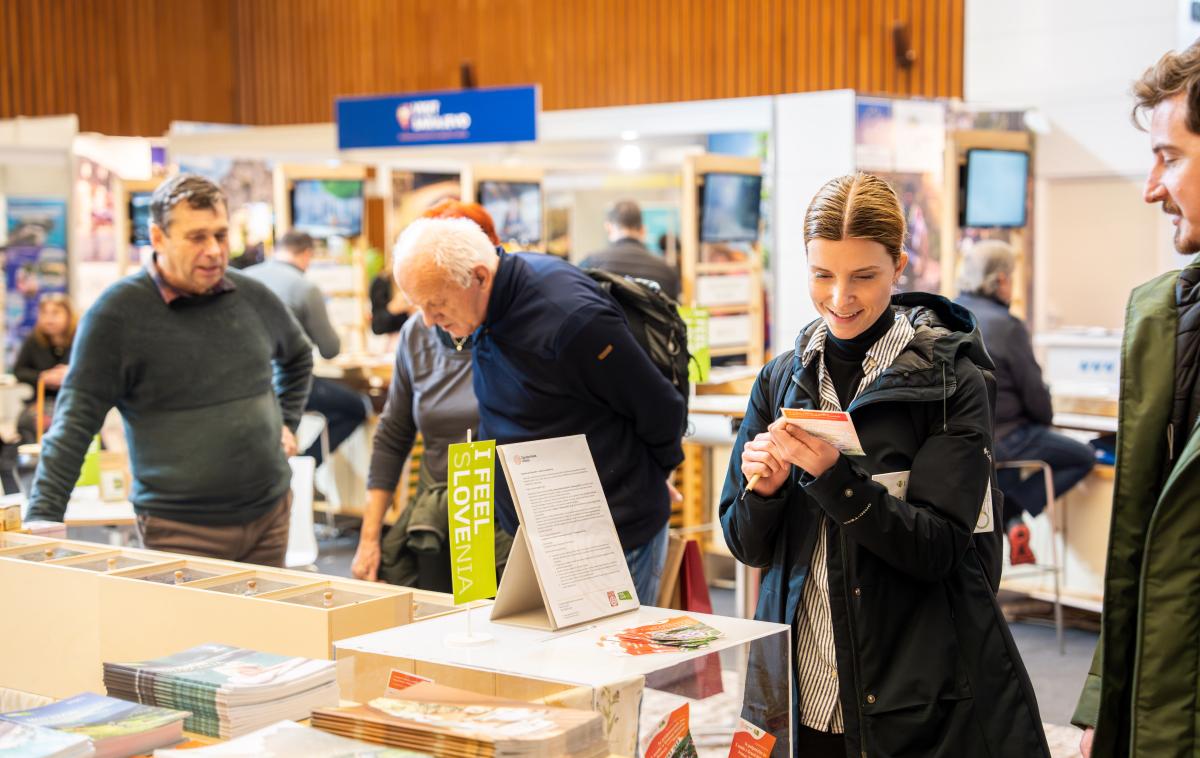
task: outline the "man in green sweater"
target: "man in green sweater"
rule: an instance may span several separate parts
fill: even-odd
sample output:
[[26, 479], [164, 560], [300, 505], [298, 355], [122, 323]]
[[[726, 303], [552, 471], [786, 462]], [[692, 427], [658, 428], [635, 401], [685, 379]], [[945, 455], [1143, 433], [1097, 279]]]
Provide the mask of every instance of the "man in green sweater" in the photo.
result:
[[61, 521], [87, 447], [114, 405], [124, 419], [134, 483], [131, 494], [143, 543], [150, 548], [277, 566], [284, 564], [290, 515], [290, 469], [286, 458], [295, 452], [295, 432], [310, 386], [312, 366], [311, 346], [286, 306], [262, 284], [228, 269], [228, 209], [218, 186], [200, 177], [181, 174], [159, 185], [152, 198], [150, 235], [155, 254], [146, 268], [111, 285], [85, 314], [78, 329], [68, 373], [58, 399], [52, 427], [45, 438], [30, 500], [29, 520]]

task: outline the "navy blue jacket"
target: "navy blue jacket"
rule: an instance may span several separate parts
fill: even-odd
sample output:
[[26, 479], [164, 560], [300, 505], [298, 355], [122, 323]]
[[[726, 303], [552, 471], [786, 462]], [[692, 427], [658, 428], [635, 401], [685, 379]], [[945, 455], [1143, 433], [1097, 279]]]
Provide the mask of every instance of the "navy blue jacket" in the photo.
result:
[[[668, 522], [670, 507], [665, 478], [683, 459], [680, 435], [686, 411], [684, 400], [635, 341], [620, 307], [583, 272], [555, 256], [529, 253], [501, 254], [484, 322], [475, 333], [473, 385], [480, 409], [480, 438], [503, 444], [585, 433], [624, 550], [645, 544]], [[497, 467], [496, 507], [498, 524], [512, 534], [519, 522], [501, 468]]]

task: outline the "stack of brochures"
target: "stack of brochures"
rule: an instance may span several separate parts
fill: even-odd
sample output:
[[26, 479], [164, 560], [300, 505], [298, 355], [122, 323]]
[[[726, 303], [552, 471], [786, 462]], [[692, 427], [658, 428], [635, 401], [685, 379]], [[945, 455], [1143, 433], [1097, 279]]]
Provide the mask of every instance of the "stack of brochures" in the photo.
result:
[[[189, 712], [143, 705], [87, 692], [34, 709], [1, 714], [0, 719], [27, 726], [51, 729], [90, 741], [89, 752], [71, 752], [67, 755], [91, 755], [91, 748], [98, 758], [115, 758], [146, 753], [160, 747], [172, 745], [181, 742], [183, 723]], [[9, 755], [4, 749], [5, 739], [0, 736], [0, 755]], [[23, 751], [13, 755], [27, 755]]]
[[513, 757], [570, 756], [580, 758], [609, 754], [601, 715], [595, 712], [546, 706], [477, 694], [431, 683], [419, 683], [398, 692], [392, 697], [381, 697], [361, 706], [315, 710], [312, 717], [312, 726], [343, 736], [450, 757], [484, 756]]
[[104, 664], [104, 682], [110, 695], [146, 704], [188, 710], [193, 714], [184, 725], [188, 731], [229, 740], [282, 720], [302, 720], [308, 718], [314, 708], [336, 705], [339, 699], [334, 662], [278, 655], [218, 644], [205, 644], [162, 658], [141, 662]]
[[167, 749], [154, 751], [155, 758], [265, 758], [293, 758], [297, 756], [308, 758], [418, 758], [424, 754], [362, 742], [303, 726], [291, 721], [282, 721], [235, 739], [210, 746], [191, 749]]
[[91, 741], [85, 736], [17, 722], [0, 717], [0, 755], [18, 758], [90, 758], [95, 755]]

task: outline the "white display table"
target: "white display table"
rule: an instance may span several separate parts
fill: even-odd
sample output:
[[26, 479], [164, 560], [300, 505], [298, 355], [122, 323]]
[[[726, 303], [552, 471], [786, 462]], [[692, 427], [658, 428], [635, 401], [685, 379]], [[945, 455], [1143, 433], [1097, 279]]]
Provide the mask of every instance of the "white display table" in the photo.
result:
[[[706, 731], [733, 730], [741, 709], [747, 657], [752, 645], [759, 646], [754, 655], [779, 662], [770, 666], [766, 697], [790, 713], [790, 650], [788, 625], [648, 607], [554, 633], [490, 622], [488, 605], [472, 610], [474, 632], [492, 635], [494, 641], [476, 646], [456, 646], [447, 640], [466, 631], [466, 614], [424, 620], [410, 625], [341, 640], [334, 644], [336, 659], [355, 658], [356, 691], [342, 695], [361, 702], [382, 695], [388, 674], [393, 668], [433, 679], [439, 683], [488, 694], [582, 705], [580, 700], [564, 701], [561, 696], [571, 690], [587, 693], [583, 706], [610, 710], [608, 726], [620, 728], [620, 720], [627, 721], [624, 737], [610, 729], [610, 744], [615, 754], [632, 754], [631, 738], [644, 742], [661, 715], [643, 707], [639, 728], [637, 724], [642, 680], [650, 688], [687, 695], [693, 703], [721, 700], [708, 711], [720, 713], [721, 724], [703, 722]], [[631, 655], [600, 646], [601, 636], [683, 615], [720, 630], [724, 635], [701, 650]], [[777, 753], [790, 754], [787, 726], [778, 730]], [[726, 685], [713, 687], [711, 676], [725, 671]], [[610, 701], [618, 690], [626, 695], [615, 709]], [[701, 705], [692, 707], [694, 724], [706, 709]], [[638, 684], [631, 698], [630, 682]], [[707, 685], [696, 683], [707, 676]]]

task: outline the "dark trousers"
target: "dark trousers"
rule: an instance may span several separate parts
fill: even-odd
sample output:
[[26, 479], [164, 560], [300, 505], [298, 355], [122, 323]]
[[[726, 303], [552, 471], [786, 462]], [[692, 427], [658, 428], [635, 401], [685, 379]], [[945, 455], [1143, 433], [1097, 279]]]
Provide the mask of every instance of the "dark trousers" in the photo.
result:
[[[366, 405], [361, 395], [335, 381], [314, 377], [312, 387], [305, 410], [318, 412], [324, 416], [328, 426], [329, 448], [330, 454], [366, 420]], [[315, 458], [318, 466], [323, 460], [319, 437], [304, 454]]]
[[840, 734], [822, 732], [811, 729], [802, 724], [797, 724], [794, 737], [793, 755], [803, 758], [845, 758], [846, 754], [844, 735]]
[[245, 525], [207, 526], [176, 521], [143, 513], [137, 516], [136, 527], [144, 548], [275, 567], [284, 567], [290, 529], [291, 495], [290, 489], [266, 514]]
[[[1039, 460], [1049, 463], [1053, 472], [1052, 478], [1056, 498], [1061, 496], [1078, 483], [1090, 472], [1096, 462], [1094, 452], [1090, 446], [1055, 432], [1044, 426], [1031, 425], [1020, 427], [1006, 435], [994, 445], [996, 461]], [[1044, 477], [1040, 470], [1024, 480], [1020, 478], [1023, 472], [1016, 469], [1002, 469], [997, 472], [997, 483], [1005, 497], [1004, 517], [1007, 524], [1020, 517], [1023, 511], [1035, 516], [1041, 513], [1046, 505]]]

